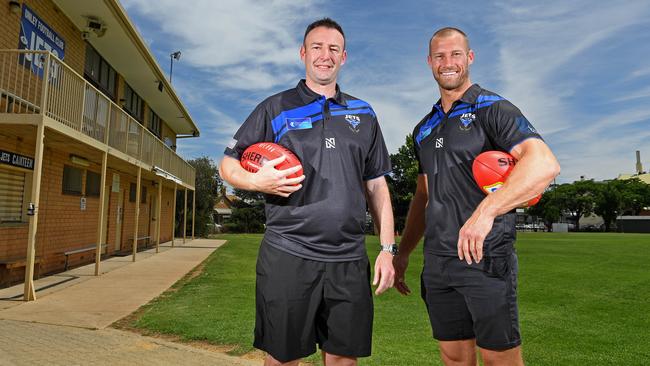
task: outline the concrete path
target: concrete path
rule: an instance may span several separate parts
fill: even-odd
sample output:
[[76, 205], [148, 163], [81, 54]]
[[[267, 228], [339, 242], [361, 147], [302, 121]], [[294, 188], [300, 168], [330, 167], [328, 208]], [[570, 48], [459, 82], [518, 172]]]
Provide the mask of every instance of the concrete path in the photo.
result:
[[100, 330], [91, 330], [79, 328], [8, 320], [0, 320], [0, 366], [67, 365], [174, 365], [192, 366], [196, 365], [231, 366], [259, 366], [264, 363], [260, 360], [250, 360], [226, 355], [222, 353], [209, 351], [167, 341], [109, 328]]
[[[0, 319], [21, 320], [48, 324], [63, 325], [94, 329], [102, 329], [133, 312], [166, 290], [205, 259], [210, 254], [224, 242], [224, 241], [199, 239], [138, 261], [129, 265], [124, 265], [100, 276], [95, 277], [40, 298], [37, 292], [37, 301], [28, 302], [0, 311]], [[131, 260], [131, 257], [122, 257], [115, 260]]]
[[198, 239], [179, 246], [178, 239], [174, 248], [167, 243], [160, 248], [160, 253], [156, 254], [154, 249], [137, 253], [137, 262], [132, 262], [131, 257], [113, 257], [101, 263], [102, 276], [94, 277], [94, 263], [35, 281], [37, 301], [22, 302], [22, 285], [0, 290], [0, 365], [163, 365], [262, 365], [262, 360], [250, 360], [132, 333], [107, 327], [116, 321], [130, 314], [166, 290], [203, 261], [225, 241]]

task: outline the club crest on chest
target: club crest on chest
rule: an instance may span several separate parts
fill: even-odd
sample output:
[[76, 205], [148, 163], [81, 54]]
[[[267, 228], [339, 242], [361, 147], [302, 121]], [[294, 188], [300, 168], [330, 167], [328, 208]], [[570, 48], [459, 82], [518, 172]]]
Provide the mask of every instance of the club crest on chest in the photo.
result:
[[361, 123], [359, 116], [355, 115], [345, 115], [345, 119], [348, 123], [350, 128], [353, 132], [358, 133], [360, 128], [360, 121]]
[[476, 119], [476, 115], [473, 113], [465, 113], [460, 116], [459, 130], [463, 131], [467, 131], [471, 129], [472, 125], [472, 124]]

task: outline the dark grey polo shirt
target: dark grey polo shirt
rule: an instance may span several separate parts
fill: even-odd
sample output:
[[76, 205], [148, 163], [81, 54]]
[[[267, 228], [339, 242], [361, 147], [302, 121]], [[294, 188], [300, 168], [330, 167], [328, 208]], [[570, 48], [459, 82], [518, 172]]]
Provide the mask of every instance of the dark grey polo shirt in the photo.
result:
[[[445, 115], [439, 100], [415, 128], [413, 133], [415, 151], [420, 167], [420, 174], [427, 174], [429, 199], [426, 211], [426, 224], [424, 250], [432, 254], [456, 256], [458, 235], [461, 228], [485, 196], [473, 179], [472, 164], [476, 156], [485, 151], [494, 150], [509, 152], [513, 147], [529, 138], [542, 138], [517, 107], [497, 94], [481, 88], [478, 84], [473, 84]], [[497, 217], [494, 222], [494, 226], [484, 242], [484, 256], [503, 256], [511, 254], [516, 237], [515, 224], [515, 211]]]
[[238, 159], [247, 147], [258, 142], [276, 142], [293, 151], [302, 162], [305, 178], [302, 188], [287, 198], [271, 195], [266, 196], [266, 224], [265, 241], [277, 248], [301, 257], [322, 261], [350, 261], [365, 257], [364, 233], [366, 206], [364, 181], [387, 174], [391, 169], [389, 157], [375, 113], [368, 103], [341, 92], [338, 87], [335, 97], [328, 99], [310, 90], [302, 79], [296, 87], [272, 96], [259, 104], [236, 133], [231, 147], [226, 148], [224, 154]]

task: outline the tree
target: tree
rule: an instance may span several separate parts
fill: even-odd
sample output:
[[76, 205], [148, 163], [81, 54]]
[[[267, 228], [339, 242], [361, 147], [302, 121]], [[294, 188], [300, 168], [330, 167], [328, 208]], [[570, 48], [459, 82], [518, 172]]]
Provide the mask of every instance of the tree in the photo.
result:
[[397, 153], [390, 155], [392, 170], [391, 174], [387, 176], [387, 180], [392, 199], [393, 209], [394, 209], [395, 227], [398, 232], [403, 231], [408, 210], [416, 188], [418, 172], [418, 161], [415, 155], [413, 138], [410, 133], [406, 138], [405, 144], [399, 148]]
[[252, 191], [248, 191], [235, 188], [234, 193], [240, 199], [233, 202], [234, 205], [230, 219], [224, 226], [227, 232], [260, 233], [264, 231], [265, 219], [265, 197], [263, 193]]
[[610, 181], [601, 185], [596, 198], [594, 212], [603, 218], [605, 227], [605, 231], [610, 231], [610, 225], [620, 213], [623, 206], [622, 201], [622, 193], [621, 191], [622, 181]]
[[650, 205], [650, 186], [637, 178], [626, 180], [614, 180], [606, 182], [601, 186], [595, 205], [595, 213], [603, 217], [606, 231], [610, 230], [611, 225], [618, 216], [626, 214], [633, 215], [637, 215], [646, 207]]
[[248, 203], [252, 203], [261, 201], [265, 201], [265, 199], [264, 194], [260, 192], [243, 190], [243, 189], [234, 188], [233, 190], [235, 195], [243, 201]]
[[561, 218], [563, 209], [561, 203], [565, 200], [560, 195], [563, 193], [556, 191], [557, 186], [553, 185], [543, 195], [540, 201], [535, 205], [527, 209], [527, 215], [536, 216], [542, 219], [547, 228], [550, 230], [553, 222], [557, 222]]
[[265, 218], [264, 209], [264, 201], [258, 201], [251, 204], [246, 203], [242, 201], [237, 202], [237, 206], [233, 207], [232, 214], [229, 221], [225, 226], [227, 231], [231, 232], [260, 233], [264, 231]]
[[560, 197], [562, 197], [563, 202], [557, 202], [557, 203], [564, 213], [572, 217], [575, 224], [575, 230], [579, 232], [579, 221], [581, 217], [591, 215], [594, 209], [596, 195], [598, 191], [598, 183], [596, 183], [592, 180], [583, 180], [568, 184], [562, 184], [557, 188]]
[[618, 180], [618, 182], [623, 182], [621, 187], [623, 210], [623, 214], [638, 215], [646, 207], [650, 206], [650, 185], [642, 181], [638, 178], [631, 178], [633, 179], [622, 180]]
[[[212, 159], [206, 156], [187, 161], [193, 166], [196, 172], [195, 190], [196, 198], [195, 229], [195, 236], [204, 237], [211, 232], [209, 230], [213, 221], [212, 217], [215, 203], [223, 182], [219, 175], [218, 168]], [[184, 192], [181, 190], [176, 198], [177, 202], [176, 219], [176, 231], [182, 233], [184, 212]], [[188, 192], [188, 213], [187, 217], [188, 223], [187, 228], [189, 236], [191, 235], [192, 205], [192, 192]]]

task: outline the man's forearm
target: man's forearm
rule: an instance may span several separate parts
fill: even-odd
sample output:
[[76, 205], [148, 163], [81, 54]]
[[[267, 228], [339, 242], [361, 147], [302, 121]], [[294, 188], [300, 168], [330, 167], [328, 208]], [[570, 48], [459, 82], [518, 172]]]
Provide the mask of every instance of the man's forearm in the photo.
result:
[[394, 230], [394, 223], [392, 207], [390, 199], [390, 194], [384, 177], [380, 177], [377, 182], [367, 182], [366, 187], [367, 197], [371, 214], [373, 221], [377, 226], [379, 233], [380, 243], [383, 245], [391, 244], [395, 243]]
[[407, 216], [406, 225], [401, 237], [399, 249], [401, 253], [408, 255], [413, 251], [424, 234], [425, 226], [425, 210], [427, 202], [427, 197], [420, 195], [416, 192], [410, 206]]
[[240, 163], [236, 159], [229, 156], [224, 156], [219, 168], [220, 175], [226, 182], [235, 188], [251, 191], [255, 191], [255, 187], [252, 182], [252, 174], [241, 167]]
[[518, 162], [503, 186], [497, 191], [489, 195], [482, 201], [477, 210], [494, 217], [504, 214], [517, 207], [519, 207], [543, 192], [559, 173], [560, 167], [555, 157], [547, 146], [542, 141], [529, 141], [521, 144], [521, 150], [513, 153], [517, 155], [521, 154]]

